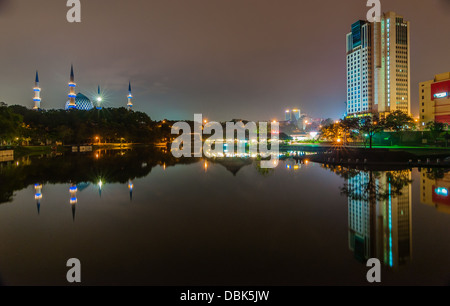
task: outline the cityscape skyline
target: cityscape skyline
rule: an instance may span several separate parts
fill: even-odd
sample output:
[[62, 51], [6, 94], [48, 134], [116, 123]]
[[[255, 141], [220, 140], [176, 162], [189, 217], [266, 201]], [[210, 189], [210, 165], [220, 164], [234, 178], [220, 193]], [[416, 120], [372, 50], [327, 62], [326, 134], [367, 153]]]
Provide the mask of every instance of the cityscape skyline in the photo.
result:
[[[123, 85], [131, 79], [134, 84], [134, 91], [140, 102], [136, 109], [147, 113], [154, 119], [185, 119], [200, 111], [213, 120], [228, 120], [232, 118], [282, 120], [282, 110], [295, 105], [314, 117], [341, 118], [345, 112], [346, 89], [345, 64], [345, 43], [342, 38], [348, 31], [348, 25], [358, 19], [364, 19], [367, 9], [364, 2], [349, 0], [345, 11], [336, 18], [329, 19], [333, 27], [326, 22], [318, 24], [314, 33], [308, 33], [306, 25], [321, 17], [332, 16], [342, 5], [327, 0], [324, 5], [286, 1], [284, 6], [262, 0], [256, 7], [249, 1], [232, 4], [219, 3], [213, 6], [197, 0], [187, 5], [179, 3], [173, 7], [156, 1], [143, 4], [108, 4], [108, 14], [99, 14], [103, 3], [83, 3], [83, 22], [77, 25], [69, 24], [64, 19], [65, 6], [53, 0], [45, 7], [18, 0], [8, 6], [8, 14], [0, 13], [0, 23], [7, 23], [9, 27], [0, 27], [5, 43], [0, 53], [2, 65], [8, 73], [0, 76], [0, 101], [30, 107], [30, 76], [38, 69], [44, 109], [61, 108], [61, 99], [65, 96], [67, 63], [73, 62], [77, 67], [80, 91], [94, 91], [99, 83], [109, 98], [104, 106], [118, 107], [123, 105]], [[445, 17], [450, 8], [445, 1], [434, 1], [410, 5], [410, 1], [382, 2], [382, 12], [395, 11], [411, 23], [411, 105], [413, 116], [419, 116], [418, 84], [448, 70], [450, 63], [445, 54], [450, 42], [440, 39], [439, 28], [448, 28], [450, 21]], [[39, 35], [29, 36], [33, 24], [39, 24]], [[62, 44], [63, 37], [76, 36], [74, 43]], [[281, 14], [285, 15], [284, 21], [269, 22]], [[297, 17], [305, 10], [317, 11], [317, 14], [302, 14], [302, 19]], [[148, 27], [149, 31], [144, 35], [137, 30]], [[439, 48], [428, 48], [437, 41], [441, 44]], [[270, 45], [262, 33], [270, 35]], [[145, 13], [149, 18], [134, 18]], [[136, 48], [128, 47], [135, 42]], [[128, 46], [121, 49], [117, 45]], [[234, 13], [239, 6], [239, 13]]]

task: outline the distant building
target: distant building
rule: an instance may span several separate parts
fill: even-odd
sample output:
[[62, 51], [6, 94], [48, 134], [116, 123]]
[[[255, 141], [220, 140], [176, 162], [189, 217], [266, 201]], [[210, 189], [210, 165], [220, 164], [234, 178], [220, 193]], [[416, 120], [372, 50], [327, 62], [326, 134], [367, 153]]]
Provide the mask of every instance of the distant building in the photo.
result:
[[420, 121], [422, 126], [431, 121], [435, 121], [450, 124], [450, 72], [436, 75], [434, 79], [429, 81], [423, 82], [419, 84], [420, 110]]
[[301, 116], [301, 111], [298, 109], [293, 109], [291, 112], [291, 121], [299, 122], [298, 121], [300, 120]]
[[290, 110], [286, 110], [285, 115], [285, 121], [290, 121], [291, 119], [291, 114]]
[[351, 31], [346, 37], [347, 61], [347, 115], [359, 116], [373, 113], [377, 113], [383, 116], [393, 111], [400, 110], [410, 115], [410, 37], [409, 22], [392, 11], [381, 15], [381, 22], [371, 22], [360, 20], [352, 24]]
[[300, 119], [301, 117], [301, 113], [300, 109], [293, 109], [291, 110], [286, 110], [285, 115], [285, 121], [289, 121], [293, 123], [297, 123]]

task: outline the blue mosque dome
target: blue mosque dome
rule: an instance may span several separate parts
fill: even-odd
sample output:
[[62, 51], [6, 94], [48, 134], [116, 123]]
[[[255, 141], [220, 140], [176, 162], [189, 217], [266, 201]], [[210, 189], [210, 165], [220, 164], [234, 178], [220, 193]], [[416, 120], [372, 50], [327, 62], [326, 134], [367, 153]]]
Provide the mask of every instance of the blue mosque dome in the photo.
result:
[[[76, 106], [75, 109], [82, 110], [92, 110], [94, 107], [93, 102], [92, 104], [91, 100], [81, 93], [79, 93], [76, 95], [75, 102]], [[68, 110], [72, 108], [69, 106], [70, 101], [67, 101], [65, 106], [65, 110]]]

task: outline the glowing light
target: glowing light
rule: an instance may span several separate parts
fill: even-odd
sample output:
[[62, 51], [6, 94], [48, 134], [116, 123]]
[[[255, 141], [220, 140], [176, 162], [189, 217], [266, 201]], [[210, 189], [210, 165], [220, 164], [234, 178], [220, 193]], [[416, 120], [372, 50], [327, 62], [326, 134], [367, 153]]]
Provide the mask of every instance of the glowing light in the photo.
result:
[[73, 197], [75, 198], [71, 198], [70, 200], [70, 204], [74, 205], [75, 204], [77, 203], [77, 198]]
[[448, 96], [448, 93], [446, 92], [442, 92], [444, 93], [440, 93], [434, 94], [435, 99], [436, 98], [444, 98]]
[[102, 102], [103, 99], [100, 97], [98, 97], [97, 100], [98, 102]]
[[338, 143], [341, 143], [342, 140], [339, 138], [337, 140]]
[[442, 196], [447, 197], [448, 195], [448, 189], [444, 188], [436, 188], [435, 191], [436, 194]]
[[310, 162], [309, 160], [308, 160], [306, 160], [304, 161], [307, 166]]
[[101, 188], [102, 190], [103, 183], [101, 179], [98, 184], [100, 190]]

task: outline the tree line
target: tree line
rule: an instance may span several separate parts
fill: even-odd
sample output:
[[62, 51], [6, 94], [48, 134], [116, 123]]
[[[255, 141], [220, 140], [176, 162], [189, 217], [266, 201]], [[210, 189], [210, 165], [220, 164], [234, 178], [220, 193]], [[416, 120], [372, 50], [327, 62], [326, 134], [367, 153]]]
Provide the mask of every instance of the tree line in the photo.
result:
[[75, 110], [45, 110], [35, 111], [19, 105], [8, 106], [1, 102], [0, 107], [0, 145], [24, 144], [29, 145], [36, 145], [60, 143], [65, 145], [95, 143], [117, 143], [121, 142], [134, 143], [150, 143], [161, 140], [163, 134], [167, 134], [167, 127], [163, 132], [162, 125], [154, 121], [146, 114], [142, 112], [130, 111], [125, 108], [112, 108], [94, 109], [89, 111]]
[[[321, 128], [321, 138], [325, 140], [331, 140], [342, 144], [346, 144], [350, 141], [361, 141], [368, 144], [371, 149], [373, 145], [373, 139], [375, 135], [385, 131], [393, 132], [401, 142], [403, 132], [408, 131], [417, 130], [418, 127], [414, 119], [410, 116], [401, 111], [398, 110], [381, 119], [378, 114], [374, 114], [359, 118], [349, 117], [336, 122], [327, 124]], [[424, 128], [431, 132], [430, 133], [435, 142], [440, 135], [448, 130], [448, 124], [440, 122], [433, 121], [427, 123]]]

